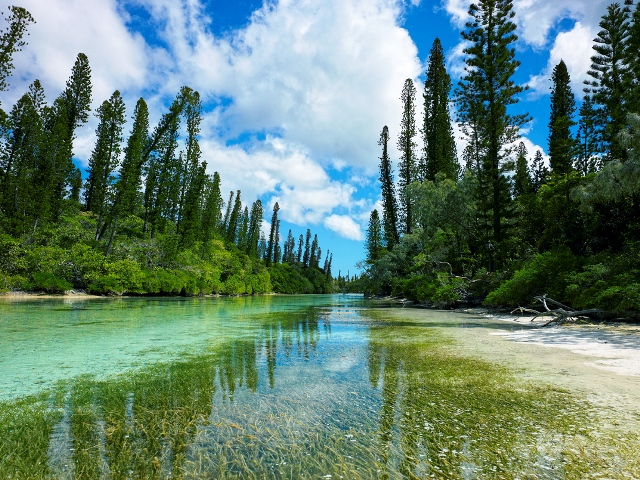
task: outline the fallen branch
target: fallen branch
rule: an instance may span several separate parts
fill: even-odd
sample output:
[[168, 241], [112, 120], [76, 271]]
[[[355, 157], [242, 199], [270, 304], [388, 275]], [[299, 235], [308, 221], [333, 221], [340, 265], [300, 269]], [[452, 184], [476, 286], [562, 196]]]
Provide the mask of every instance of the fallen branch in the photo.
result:
[[[543, 327], [555, 322], [555, 323], [560, 324], [570, 321], [575, 321], [581, 318], [598, 318], [602, 317], [604, 313], [602, 310], [596, 309], [576, 310], [552, 299], [547, 297], [545, 293], [545, 295], [533, 297], [544, 306], [545, 310], [544, 314], [552, 317], [549, 321], [542, 325]], [[549, 307], [548, 303], [560, 308], [552, 309]], [[539, 317], [543, 315], [538, 312]]]

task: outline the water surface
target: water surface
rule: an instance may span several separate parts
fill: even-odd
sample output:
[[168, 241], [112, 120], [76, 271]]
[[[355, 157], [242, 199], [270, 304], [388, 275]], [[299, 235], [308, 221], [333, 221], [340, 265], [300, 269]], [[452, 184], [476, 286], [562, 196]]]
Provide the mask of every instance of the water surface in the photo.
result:
[[[0, 477], [26, 478], [584, 478], [593, 472], [637, 472], [632, 461], [616, 452], [618, 464], [602, 463], [591, 438], [600, 433], [592, 421], [593, 408], [573, 393], [539, 382], [522, 383], [505, 367], [465, 355], [447, 329], [486, 327], [479, 317], [425, 312], [426, 321], [389, 314], [358, 296], [269, 296], [241, 298], [53, 300], [0, 304], [0, 461]], [[626, 438], [632, 447], [638, 439]]]

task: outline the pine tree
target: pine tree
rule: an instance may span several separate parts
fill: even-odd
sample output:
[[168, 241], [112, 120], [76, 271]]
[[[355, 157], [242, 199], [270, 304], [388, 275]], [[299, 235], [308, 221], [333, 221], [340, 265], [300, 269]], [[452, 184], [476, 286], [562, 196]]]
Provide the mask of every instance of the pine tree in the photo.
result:
[[145, 224], [144, 231], [147, 231], [147, 224], [151, 224], [151, 237], [154, 238], [157, 232], [164, 233], [167, 222], [176, 220], [174, 215], [179, 201], [181, 162], [177, 153], [180, 124], [180, 116], [185, 104], [183, 95], [178, 95], [172, 104], [168, 113], [164, 114], [153, 135], [147, 150], [153, 152], [147, 163], [144, 200], [145, 214]]
[[509, 183], [505, 173], [510, 163], [504, 161], [510, 152], [506, 146], [517, 140], [519, 129], [530, 119], [527, 114], [512, 115], [507, 108], [517, 102], [517, 96], [525, 89], [515, 84], [512, 78], [520, 63], [515, 58], [516, 26], [512, 20], [514, 16], [512, 0], [480, 0], [469, 8], [470, 18], [462, 34], [463, 39], [472, 43], [465, 49], [467, 69], [457, 91], [459, 120], [469, 131], [472, 140], [475, 135], [480, 159], [478, 185], [479, 206], [487, 221], [485, 236], [488, 245], [498, 246], [503, 238], [503, 226], [509, 200]]
[[541, 187], [543, 185], [547, 182], [549, 174], [548, 168], [544, 164], [542, 153], [539, 149], [535, 155], [532, 164], [531, 172], [532, 178], [532, 185], [534, 193], [537, 193]]
[[199, 175], [202, 167], [201, 160], [201, 151], [199, 145], [198, 138], [202, 116], [202, 104], [198, 93], [187, 87], [181, 88], [181, 95], [185, 98], [184, 103], [183, 116], [185, 121], [187, 133], [186, 144], [186, 150], [183, 156], [182, 168], [180, 174], [180, 197], [177, 218], [177, 227], [180, 231], [180, 225], [183, 220], [184, 211], [187, 206], [185, 203], [187, 192], [192, 189], [191, 184]]
[[245, 206], [243, 211], [240, 215], [238, 223], [237, 235], [237, 239], [236, 243], [240, 251], [247, 252], [247, 246], [249, 227], [249, 221], [250, 219], [248, 206]]
[[250, 217], [246, 254], [253, 258], [259, 258], [258, 249], [258, 243], [260, 238], [262, 219], [264, 214], [261, 200], [257, 199], [252, 205]]
[[8, 90], [7, 78], [11, 75], [14, 66], [12, 60], [13, 54], [21, 50], [26, 43], [23, 39], [29, 25], [36, 22], [30, 14], [25, 8], [14, 6], [7, 6], [10, 14], [7, 18], [2, 14], [8, 26], [7, 30], [0, 30], [0, 92]]
[[304, 238], [303, 234], [300, 234], [298, 243], [298, 247], [296, 255], [296, 259], [297, 263], [301, 263], [302, 259], [303, 251]]
[[43, 169], [42, 159], [45, 155], [45, 139], [44, 124], [45, 98], [41, 83], [37, 80], [29, 87], [29, 91], [18, 100], [12, 109], [8, 118], [8, 131], [3, 153], [0, 157], [0, 209], [10, 221], [12, 233], [19, 234], [23, 232], [27, 222], [39, 213], [43, 214], [49, 210], [48, 199], [48, 192], [46, 188], [46, 176], [51, 173], [49, 169]]
[[383, 244], [383, 234], [379, 216], [377, 209], [375, 209], [371, 212], [370, 216], [366, 239], [367, 263], [373, 264], [380, 258], [384, 249]]
[[71, 142], [73, 141], [76, 128], [81, 126], [88, 121], [92, 96], [91, 70], [87, 56], [83, 53], [79, 53], [72, 69], [72, 73], [66, 84], [66, 88], [61, 97], [66, 110], [67, 128], [67, 141]]
[[310, 268], [317, 268], [318, 266], [318, 254], [319, 246], [317, 234], [315, 234], [312, 241], [310, 250], [309, 265]]
[[241, 196], [241, 192], [239, 189], [236, 194], [235, 199], [234, 205], [228, 220], [226, 224], [226, 238], [229, 243], [236, 243], [237, 237], [237, 233], [239, 217], [242, 210]]
[[635, 113], [640, 112], [640, 56], [638, 52], [640, 52], [640, 3], [637, 3], [629, 24], [628, 33], [625, 48], [625, 62], [628, 67], [629, 83], [627, 98], [627, 111]]
[[629, 70], [626, 64], [626, 44], [629, 33], [629, 10], [628, 6], [622, 7], [617, 2], [607, 6], [607, 12], [602, 18], [600, 25], [601, 29], [594, 41], [595, 55], [591, 57], [591, 69], [587, 72], [593, 79], [586, 82], [585, 93], [589, 94], [594, 104], [598, 106], [597, 111], [597, 130], [605, 154], [605, 160], [616, 159], [624, 160], [627, 155], [617, 139], [617, 134], [626, 126], [627, 104], [627, 95], [630, 85]]
[[272, 215], [270, 232], [267, 247], [267, 251], [265, 259], [267, 266], [271, 265], [271, 263], [275, 261], [276, 250], [278, 241], [278, 212], [280, 208], [278, 202], [275, 202]]
[[579, 112], [580, 116], [578, 127], [577, 141], [578, 147], [578, 155], [576, 161], [576, 168], [581, 175], [585, 176], [589, 173], [596, 170], [597, 157], [596, 155], [600, 150], [598, 143], [597, 124], [597, 114], [594, 109], [590, 98], [587, 94], [584, 98]]
[[516, 198], [524, 194], [530, 193], [533, 189], [532, 182], [528, 166], [528, 162], [527, 158], [528, 154], [527, 150], [523, 142], [520, 142], [516, 150], [516, 168], [513, 187], [514, 194], [512, 195]]
[[380, 177], [383, 212], [383, 222], [385, 237], [385, 245], [389, 251], [398, 243], [399, 239], [397, 224], [397, 203], [391, 163], [388, 153], [388, 148], [389, 134], [388, 127], [384, 126], [379, 139], [378, 145], [382, 146], [382, 155], [380, 158]]
[[440, 40], [436, 37], [430, 53], [424, 88], [424, 119], [422, 131], [423, 141], [423, 154], [420, 164], [419, 180], [434, 180], [437, 173], [442, 173], [448, 178], [456, 180], [458, 176], [459, 168], [457, 160], [456, 148], [449, 110], [449, 94], [452, 86], [450, 77], [446, 70], [444, 54]]
[[142, 169], [147, 159], [144, 156], [149, 138], [149, 110], [144, 99], [140, 97], [133, 112], [133, 125], [124, 152], [124, 156], [115, 188], [115, 196], [112, 208], [111, 215], [114, 219], [123, 214], [133, 214], [138, 207], [139, 195], [142, 173]]
[[575, 100], [570, 85], [570, 77], [565, 63], [561, 60], [559, 64], [554, 68], [552, 76], [551, 107], [549, 126], [549, 152], [551, 169], [554, 174], [565, 175], [573, 171], [573, 158], [576, 146], [575, 141], [571, 133], [571, 129], [575, 124], [573, 117], [575, 113]]
[[415, 113], [415, 96], [416, 92], [414, 84], [411, 79], [407, 79], [404, 84], [401, 96], [403, 111], [397, 146], [401, 153], [399, 164], [398, 185], [400, 201], [398, 210], [400, 223], [403, 227], [405, 233], [411, 233], [414, 225], [413, 212], [413, 199], [409, 194], [408, 187], [413, 181], [417, 179], [417, 161], [415, 151], [416, 145], [414, 139], [416, 134]]
[[222, 225], [225, 236], [228, 229], [229, 220], [231, 215], [232, 207], [233, 209], [234, 192], [230, 191], [229, 199], [226, 205], [226, 209], [223, 222]]
[[305, 245], [303, 257], [303, 264], [305, 267], [309, 267], [310, 263], [311, 253], [311, 233], [310, 229], [307, 229], [306, 234], [305, 241]]
[[195, 176], [190, 180], [189, 185], [184, 197], [184, 205], [182, 206], [181, 221], [179, 224], [180, 241], [183, 246], [189, 247], [195, 243], [202, 225], [204, 210], [204, 206], [201, 200], [205, 191], [207, 177], [206, 170], [207, 165], [205, 161], [198, 165]]
[[96, 115], [100, 120], [96, 131], [96, 143], [89, 161], [88, 176], [85, 186], [85, 206], [87, 210], [92, 212], [98, 216], [96, 234], [96, 240], [100, 238], [105, 215], [113, 192], [112, 187], [115, 179], [114, 173], [120, 161], [121, 147], [123, 139], [122, 133], [125, 120], [125, 105], [119, 91], [115, 90], [109, 100], [105, 100], [97, 110]]
[[288, 233], [287, 239], [285, 242], [283, 252], [283, 262], [290, 264], [293, 264], [295, 260], [295, 240], [292, 233], [291, 228]]

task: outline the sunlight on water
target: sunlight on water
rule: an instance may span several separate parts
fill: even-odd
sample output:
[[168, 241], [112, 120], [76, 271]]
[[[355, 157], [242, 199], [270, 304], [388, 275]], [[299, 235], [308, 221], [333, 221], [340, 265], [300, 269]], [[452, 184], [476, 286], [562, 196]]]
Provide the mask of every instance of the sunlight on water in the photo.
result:
[[637, 472], [637, 464], [617, 455], [617, 464], [601, 462], [591, 438], [595, 433], [589, 405], [569, 393], [543, 385], [519, 383], [505, 368], [460, 355], [453, 340], [424, 322], [388, 322], [360, 297], [328, 296], [320, 297], [258, 297], [211, 299], [122, 299], [75, 302], [51, 301], [0, 304], [1, 382], [4, 401], [0, 407], [0, 478], [561, 478], [585, 478], [585, 472]]

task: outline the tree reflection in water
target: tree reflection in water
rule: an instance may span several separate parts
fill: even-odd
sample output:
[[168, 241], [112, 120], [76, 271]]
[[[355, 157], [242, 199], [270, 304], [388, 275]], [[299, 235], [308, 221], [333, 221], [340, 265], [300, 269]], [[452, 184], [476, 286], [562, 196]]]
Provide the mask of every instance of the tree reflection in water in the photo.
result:
[[4, 477], [33, 478], [330, 478], [482, 478], [550, 478], [572, 477], [584, 467], [583, 457], [568, 455], [565, 446], [585, 431], [581, 407], [564, 392], [516, 382], [505, 369], [462, 356], [447, 340], [420, 326], [372, 324], [355, 310], [300, 307], [256, 316], [250, 323], [260, 327], [239, 331], [239, 336], [205, 352], [186, 354], [178, 361], [158, 364], [104, 380], [83, 377], [67, 383], [41, 397], [0, 406], [0, 473]]

